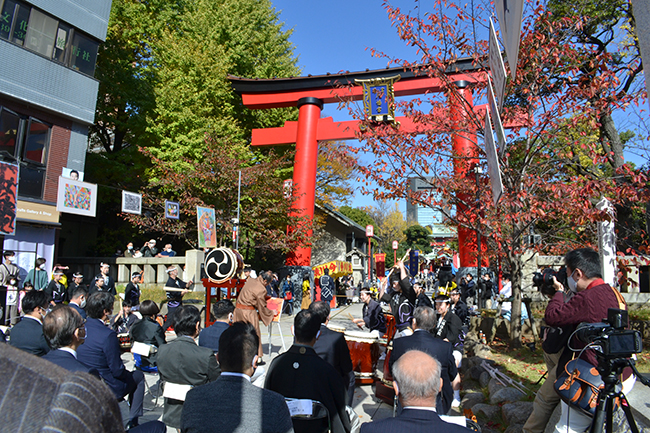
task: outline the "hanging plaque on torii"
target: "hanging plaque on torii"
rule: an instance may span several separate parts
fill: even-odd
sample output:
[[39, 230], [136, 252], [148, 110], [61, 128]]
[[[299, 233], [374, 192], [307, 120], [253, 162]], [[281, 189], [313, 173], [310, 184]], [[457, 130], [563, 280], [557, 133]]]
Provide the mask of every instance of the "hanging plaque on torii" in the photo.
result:
[[[450, 86], [455, 87], [454, 97], [449, 98], [450, 113], [441, 112], [440, 116], [450, 115], [454, 124], [467, 126], [468, 132], [438, 131], [451, 133], [453, 152], [465, 161], [454, 168], [458, 176], [473, 175], [469, 170], [479, 163], [476, 133], [468, 126], [469, 112], [474, 111], [483, 119], [486, 105], [474, 107], [469, 86], [484, 81], [484, 70], [475, 66], [472, 59], [459, 59], [447, 72], [446, 79], [431, 77], [398, 67], [372, 71], [274, 79], [254, 79], [229, 76], [234, 90], [241, 95], [244, 106], [253, 109], [281, 108], [294, 106], [299, 108], [298, 121], [286, 121], [283, 127], [256, 129], [252, 131], [252, 146], [274, 146], [296, 144], [296, 150], [291, 194], [295, 198], [291, 213], [313, 221], [318, 150], [318, 141], [349, 140], [359, 137], [361, 122], [357, 120], [334, 122], [331, 117], [320, 118], [324, 103], [340, 103], [344, 101], [358, 101], [368, 94], [370, 111], [367, 115], [372, 121], [389, 120], [399, 123], [399, 133], [422, 133], [438, 129], [437, 125], [424, 125], [416, 123], [407, 117], [394, 116], [394, 98], [413, 95], [446, 91]], [[476, 266], [476, 244], [474, 232], [460, 226], [458, 231], [461, 266]], [[311, 266], [311, 247], [299, 246], [287, 256], [286, 265], [291, 266]], [[355, 82], [375, 84], [355, 86]]]

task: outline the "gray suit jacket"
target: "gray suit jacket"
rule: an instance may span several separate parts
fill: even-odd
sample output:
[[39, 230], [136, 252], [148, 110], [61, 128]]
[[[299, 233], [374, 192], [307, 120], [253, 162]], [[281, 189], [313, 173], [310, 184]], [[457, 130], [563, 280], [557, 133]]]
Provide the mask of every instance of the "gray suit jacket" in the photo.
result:
[[97, 378], [82, 372], [70, 372], [47, 361], [5, 344], [0, 344], [0, 389], [8, 390], [8, 398], [0, 400], [0, 425], [3, 431], [19, 432], [60, 431], [79, 433], [100, 433], [124, 432], [120, 410], [112, 391]]
[[[215, 382], [192, 389], [187, 395], [182, 415], [181, 432], [191, 433], [293, 433], [293, 428], [291, 418], [286, 402], [281, 395], [272, 391], [256, 387], [243, 377], [221, 375]], [[218, 404], [213, 403], [218, 400]]]
[[[199, 386], [215, 380], [219, 377], [220, 371], [216, 358], [212, 350], [204, 347], [199, 347], [190, 337], [182, 336], [158, 348], [157, 362], [158, 370], [164, 382], [169, 382], [179, 384], [188, 384], [194, 386]], [[181, 428], [181, 415], [183, 408], [183, 401], [166, 398], [163, 413], [162, 421], [170, 427]]]

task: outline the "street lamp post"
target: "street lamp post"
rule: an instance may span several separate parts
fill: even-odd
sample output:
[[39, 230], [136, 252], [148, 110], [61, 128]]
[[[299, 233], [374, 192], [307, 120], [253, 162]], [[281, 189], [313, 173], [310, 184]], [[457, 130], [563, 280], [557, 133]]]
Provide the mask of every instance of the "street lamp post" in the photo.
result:
[[485, 301], [483, 296], [482, 291], [485, 290], [485, 284], [481, 285], [482, 280], [481, 277], [481, 234], [479, 229], [480, 219], [479, 211], [480, 207], [480, 203], [479, 176], [482, 172], [481, 166], [475, 166], [476, 182], [477, 189], [476, 198], [476, 211], [477, 215], [476, 226], [477, 254], [477, 276], [478, 298], [478, 302], [479, 308], [485, 308]]

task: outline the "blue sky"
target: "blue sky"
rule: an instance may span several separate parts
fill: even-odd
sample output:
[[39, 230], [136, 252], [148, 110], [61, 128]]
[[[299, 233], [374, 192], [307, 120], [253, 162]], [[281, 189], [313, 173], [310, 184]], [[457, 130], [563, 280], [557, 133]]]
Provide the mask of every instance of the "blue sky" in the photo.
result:
[[[375, 48], [394, 56], [405, 57], [409, 50], [399, 38], [395, 29], [391, 27], [390, 22], [380, 0], [355, 0], [349, 1], [337, 0], [319, 1], [271, 0], [286, 31], [293, 28], [293, 33], [290, 39], [295, 46], [295, 53], [298, 57], [298, 64], [302, 69], [302, 75], [318, 75], [346, 71], [350, 72], [385, 68], [388, 60], [372, 57], [370, 49]], [[338, 110], [336, 104], [326, 104], [321, 117], [331, 116], [336, 120], [350, 120], [347, 110]], [[371, 197], [356, 193], [352, 207], [375, 205]], [[398, 1], [394, 4], [412, 5], [412, 1]], [[399, 206], [405, 215], [406, 204], [402, 201]]]

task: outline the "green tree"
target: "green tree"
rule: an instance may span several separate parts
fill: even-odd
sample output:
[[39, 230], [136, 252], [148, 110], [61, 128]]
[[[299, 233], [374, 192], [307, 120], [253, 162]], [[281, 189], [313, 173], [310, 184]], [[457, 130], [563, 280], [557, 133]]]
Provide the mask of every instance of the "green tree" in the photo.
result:
[[374, 225], [376, 224], [372, 217], [365, 211], [359, 208], [353, 208], [349, 206], [343, 205], [337, 210], [358, 224], [365, 228], [368, 225]]
[[379, 243], [380, 248], [386, 253], [386, 267], [389, 268], [394, 265], [394, 257], [392, 246], [393, 241], [398, 241], [398, 259], [401, 258], [406, 250], [405, 245], [406, 236], [405, 232], [407, 225], [403, 215], [399, 209], [399, 203], [392, 204], [388, 202], [379, 202], [378, 207], [371, 207], [367, 209], [368, 213], [376, 223], [375, 232], [381, 239]]
[[416, 224], [408, 227], [404, 232], [406, 238], [405, 241], [406, 247], [411, 249], [420, 251], [420, 254], [427, 254], [432, 251], [430, 234], [431, 236], [431, 232], [428, 229], [418, 224]]
[[351, 183], [351, 179], [356, 165], [356, 158], [349, 153], [345, 144], [340, 142], [326, 142], [319, 143], [318, 168], [316, 182], [316, 201], [320, 203], [325, 203], [330, 205], [347, 203], [350, 199], [353, 193], [353, 187]]

